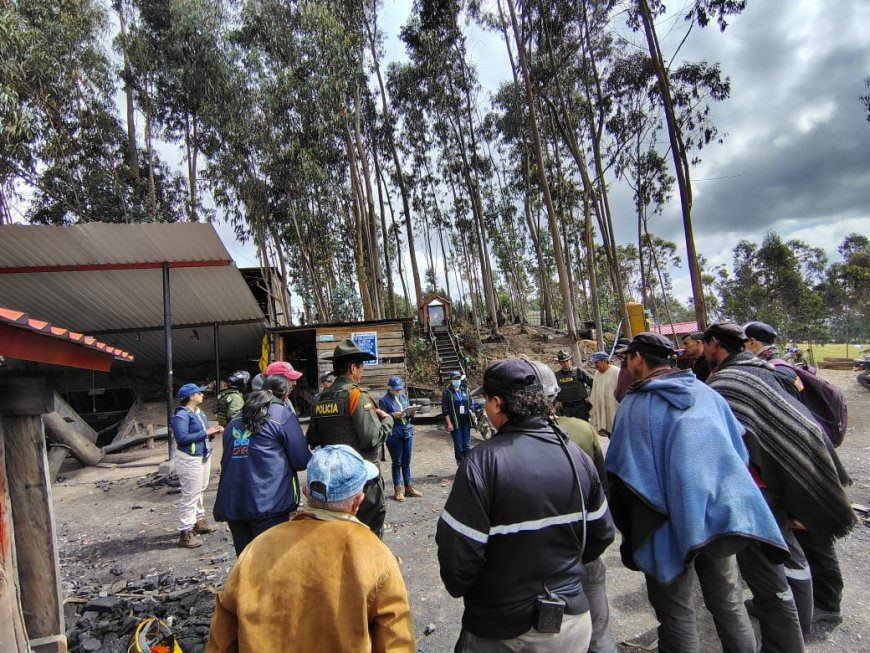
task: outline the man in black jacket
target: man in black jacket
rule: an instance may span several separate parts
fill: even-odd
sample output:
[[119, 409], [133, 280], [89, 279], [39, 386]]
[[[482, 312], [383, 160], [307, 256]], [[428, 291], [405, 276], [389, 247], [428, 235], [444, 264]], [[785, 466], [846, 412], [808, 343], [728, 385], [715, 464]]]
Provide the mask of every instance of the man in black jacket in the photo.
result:
[[442, 580], [451, 596], [464, 598], [465, 608], [457, 651], [523, 650], [586, 651], [591, 635], [591, 621], [581, 579], [583, 563], [597, 559], [614, 538], [614, 528], [603, 490], [592, 461], [548, 419], [549, 405], [533, 366], [526, 360], [513, 358], [494, 362], [485, 370], [483, 385], [472, 394], [484, 394], [486, 415], [498, 431], [493, 438], [475, 447], [459, 470], [437, 527], [436, 539]]

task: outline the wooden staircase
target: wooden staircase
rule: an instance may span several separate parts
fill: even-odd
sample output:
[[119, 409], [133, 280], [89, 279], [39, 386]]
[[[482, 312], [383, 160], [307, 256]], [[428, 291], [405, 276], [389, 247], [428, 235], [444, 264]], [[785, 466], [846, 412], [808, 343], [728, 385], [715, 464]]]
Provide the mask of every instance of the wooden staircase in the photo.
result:
[[464, 362], [459, 352], [458, 341], [449, 326], [436, 326], [430, 328], [430, 336], [435, 350], [440, 383], [444, 383], [449, 378], [452, 372], [457, 370], [464, 374], [465, 370]]

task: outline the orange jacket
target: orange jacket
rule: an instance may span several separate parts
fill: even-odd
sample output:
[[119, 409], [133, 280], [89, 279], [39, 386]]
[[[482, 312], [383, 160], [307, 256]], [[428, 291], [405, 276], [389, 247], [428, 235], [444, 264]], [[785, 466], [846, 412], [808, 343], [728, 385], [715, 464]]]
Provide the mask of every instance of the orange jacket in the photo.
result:
[[300, 513], [289, 522], [275, 526], [255, 539], [243, 552], [230, 573], [223, 591], [218, 594], [206, 652], [320, 651], [414, 653], [416, 648], [406, 588], [394, 554], [365, 525], [349, 515], [316, 510], [309, 513]]

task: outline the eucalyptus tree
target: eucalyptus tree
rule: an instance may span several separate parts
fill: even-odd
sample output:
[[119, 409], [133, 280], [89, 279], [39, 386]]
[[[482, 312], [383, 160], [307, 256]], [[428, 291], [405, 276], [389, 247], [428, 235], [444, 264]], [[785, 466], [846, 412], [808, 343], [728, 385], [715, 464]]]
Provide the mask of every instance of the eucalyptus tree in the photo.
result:
[[[478, 140], [479, 122], [476, 117], [475, 105], [478, 88], [475, 72], [468, 62], [464, 35], [459, 24], [462, 3], [454, 0], [445, 3], [424, 1], [414, 3], [414, 14], [400, 32], [411, 62], [405, 66], [391, 68], [391, 72], [404, 74], [405, 83], [396, 87], [405, 89], [413, 104], [422, 105], [422, 112], [431, 124], [431, 132], [438, 143], [443, 167], [453, 167], [461, 180], [460, 186], [468, 197], [475, 224], [475, 231], [486, 311], [493, 331], [498, 331], [494, 286], [489, 251], [483, 191], [490, 164], [482, 154]], [[416, 80], [415, 86], [407, 84], [408, 79]], [[409, 103], [405, 101], [401, 105], [406, 108]]]
[[[153, 94], [148, 95], [153, 104], [148, 113], [157, 118], [166, 138], [183, 144], [188, 184], [187, 218], [196, 222], [202, 213], [209, 213], [203, 208], [200, 193], [199, 173], [202, 155], [207, 156], [216, 145], [211, 112], [226, 100], [229, 69], [221, 43], [228, 29], [228, 4], [217, 0], [133, 0], [139, 19], [136, 37], [151, 59], [145, 63], [145, 71], [153, 82]], [[136, 74], [135, 67], [130, 73], [131, 78]]]
[[[670, 64], [665, 59], [655, 26], [655, 19], [666, 11], [666, 5], [660, 0], [631, 0], [628, 4], [628, 21], [633, 30], [643, 31], [658, 84], [659, 96], [664, 113], [680, 198], [690, 274], [693, 291], [693, 303], [697, 321], [701, 328], [705, 328], [707, 320], [701, 276], [695, 247], [692, 221], [691, 152], [693, 145], [680, 124]], [[694, 24], [705, 28], [712, 20], [716, 21], [720, 29], [724, 31], [729, 17], [742, 12], [746, 4], [746, 0], [693, 0], [685, 14], [685, 18], [691, 28]], [[708, 70], [689, 71], [703, 77], [711, 71]], [[721, 96], [714, 99], [722, 99], [729, 94], [726, 86]], [[714, 66], [716, 75], [718, 76], [718, 66]]]
[[146, 215], [142, 188], [137, 185], [132, 161], [138, 164], [139, 151], [132, 158], [112, 100], [116, 81], [102, 37], [109, 26], [106, 10], [99, 3], [86, 0], [71, 5], [35, 0], [4, 4], [0, 10], [0, 100], [4, 138], [0, 142], [0, 221], [10, 222], [9, 203], [17, 183], [33, 189], [25, 214], [29, 221], [47, 223], [69, 223], [93, 220], [119, 222], [147, 219], [172, 219], [178, 198], [176, 180], [163, 164], [156, 165], [158, 187], [154, 192], [154, 203], [160, 207], [160, 216]]
[[[387, 147], [393, 163], [393, 174], [401, 197], [403, 213], [403, 221], [405, 225], [410, 263], [414, 282], [416, 305], [420, 306], [423, 300], [422, 289], [416, 256], [409, 194], [401, 160], [396, 142], [395, 129], [396, 118], [389, 104], [380, 64], [382, 56], [381, 36], [377, 21], [379, 0], [371, 0], [370, 17], [364, 23], [371, 59], [371, 66], [376, 78], [381, 102], [381, 117]], [[397, 250], [398, 260], [401, 261], [401, 248]], [[388, 269], [387, 280], [391, 283], [390, 275]]]

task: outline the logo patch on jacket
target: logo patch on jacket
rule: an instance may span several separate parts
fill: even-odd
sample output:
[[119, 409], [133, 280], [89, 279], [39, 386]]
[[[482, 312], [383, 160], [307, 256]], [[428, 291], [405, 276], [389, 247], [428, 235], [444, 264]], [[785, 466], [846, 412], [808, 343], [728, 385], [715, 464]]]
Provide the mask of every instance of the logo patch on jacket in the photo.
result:
[[332, 416], [340, 414], [340, 409], [337, 401], [327, 401], [323, 402], [318, 402], [315, 406], [315, 416]]

